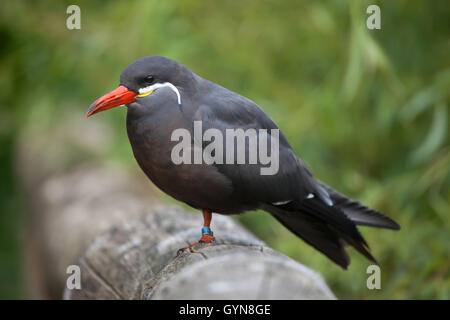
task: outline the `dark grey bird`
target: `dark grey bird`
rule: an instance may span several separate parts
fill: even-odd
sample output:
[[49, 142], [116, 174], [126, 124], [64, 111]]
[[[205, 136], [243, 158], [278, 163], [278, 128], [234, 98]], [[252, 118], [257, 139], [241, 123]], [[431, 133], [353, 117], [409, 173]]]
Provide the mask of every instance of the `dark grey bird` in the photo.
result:
[[[214, 240], [210, 225], [212, 212], [223, 214], [238, 214], [250, 210], [262, 209], [268, 212], [292, 232], [342, 267], [347, 268], [350, 260], [345, 248], [349, 244], [370, 260], [376, 262], [368, 249], [368, 244], [357, 229], [357, 225], [399, 230], [399, 225], [387, 216], [343, 195], [315, 178], [304, 162], [297, 157], [282, 132], [275, 138], [275, 131], [279, 129], [269, 116], [254, 102], [221, 86], [200, 77], [179, 62], [160, 56], [150, 56], [139, 59], [128, 66], [120, 75], [120, 87], [95, 101], [86, 112], [86, 116], [123, 104], [127, 106], [127, 131], [134, 155], [140, 167], [154, 184], [166, 193], [178, 200], [203, 211], [204, 225], [200, 241], [188, 247]], [[273, 174], [261, 174], [261, 169], [268, 167], [266, 162], [249, 163], [249, 159], [256, 150], [250, 148], [250, 136], [245, 137], [245, 163], [238, 161], [239, 144], [224, 143], [222, 161], [194, 163], [173, 161], [174, 151], [181, 139], [174, 139], [174, 132], [179, 129], [190, 134], [189, 143], [190, 149], [183, 150], [191, 156], [199, 149], [204, 151], [212, 141], [195, 139], [195, 124], [200, 122], [202, 135], [211, 129], [225, 137], [229, 129], [264, 131], [269, 133], [257, 137], [258, 141], [264, 141], [270, 146], [277, 146], [273, 139], [278, 137], [278, 149], [274, 149], [278, 154], [278, 170]], [[212, 155], [217, 161], [221, 156], [216, 148]], [[230, 153], [232, 161], [228, 162], [224, 157]]]

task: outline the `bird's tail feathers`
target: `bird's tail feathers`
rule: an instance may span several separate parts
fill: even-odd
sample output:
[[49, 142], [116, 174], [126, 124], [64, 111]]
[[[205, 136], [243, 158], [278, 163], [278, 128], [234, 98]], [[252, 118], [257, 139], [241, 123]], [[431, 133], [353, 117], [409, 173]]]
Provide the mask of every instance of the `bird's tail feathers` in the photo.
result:
[[355, 200], [351, 199], [340, 193], [328, 186], [323, 183], [320, 183], [323, 188], [327, 191], [332, 201], [334, 206], [341, 209], [345, 213], [347, 217], [357, 225], [367, 226], [397, 230], [400, 230], [400, 226], [392, 219], [382, 213], [365, 206]]
[[306, 199], [300, 204], [300, 211], [311, 215], [326, 223], [338, 236], [342, 240], [353, 247], [367, 258], [376, 263], [375, 258], [368, 252], [369, 247], [366, 241], [358, 230], [355, 223], [339, 208], [335, 206], [330, 206], [324, 203], [320, 199], [314, 198]]
[[277, 209], [271, 211], [273, 216], [290, 231], [321, 252], [334, 262], [346, 270], [351, 260], [345, 250], [345, 244], [336, 233], [331, 231], [326, 225], [317, 219], [297, 212], [283, 212]]
[[289, 211], [274, 207], [267, 209], [276, 219], [292, 232], [324, 254], [333, 261], [345, 269], [349, 266], [350, 260], [348, 255], [345, 250], [345, 245], [350, 245], [372, 262], [376, 262], [375, 258], [370, 254], [368, 244], [357, 229], [355, 223], [340, 209], [334, 206], [329, 206], [317, 198], [310, 198], [303, 201], [300, 205], [298, 211]]

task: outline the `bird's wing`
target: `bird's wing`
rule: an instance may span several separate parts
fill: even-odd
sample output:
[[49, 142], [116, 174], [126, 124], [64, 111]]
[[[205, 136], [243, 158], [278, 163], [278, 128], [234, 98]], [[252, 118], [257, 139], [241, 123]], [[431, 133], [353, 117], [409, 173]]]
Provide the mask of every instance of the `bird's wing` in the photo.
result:
[[[349, 258], [344, 248], [347, 244], [352, 246], [371, 261], [376, 261], [368, 250], [367, 243], [357, 229], [356, 225], [367, 225], [385, 228], [398, 229], [398, 225], [392, 220], [379, 213], [364, 206], [342, 195], [314, 178], [311, 172], [301, 159], [297, 158], [282, 132], [279, 131], [279, 171], [273, 175], [261, 175], [260, 170], [262, 166], [258, 164], [254, 165], [244, 164], [239, 165], [213, 164], [232, 184], [235, 194], [240, 196], [241, 200], [250, 204], [255, 204], [260, 208], [269, 212], [291, 231], [322, 252], [345, 269], [348, 265]], [[213, 128], [219, 130], [225, 138], [227, 129], [279, 129], [276, 125], [264, 111], [251, 101], [243, 97], [228, 91], [213, 90], [215, 96], [208, 99], [209, 103], [205, 103], [198, 108], [194, 120], [202, 120], [203, 131]], [[248, 159], [248, 145], [245, 159]]]
[[372, 209], [363, 205], [357, 201], [353, 200], [333, 189], [324, 183], [320, 182], [321, 185], [326, 189], [332, 200], [335, 206], [342, 210], [348, 217], [352, 221], [357, 225], [367, 226], [397, 230], [401, 227], [392, 219], [380, 212]]
[[[252, 204], [259, 203], [281, 203], [294, 200], [302, 200], [312, 193], [316, 194], [326, 202], [331, 201], [326, 191], [316, 182], [307, 166], [296, 156], [283, 133], [279, 131], [279, 157], [272, 159], [279, 162], [277, 173], [272, 175], [261, 175], [261, 169], [268, 166], [260, 163], [258, 158], [258, 164], [249, 164], [249, 145], [247, 144], [245, 150], [246, 160], [245, 164], [213, 164], [217, 169], [231, 181], [235, 193], [246, 203]], [[256, 129], [256, 133], [260, 129], [266, 129], [268, 134], [267, 139], [273, 141], [274, 137], [270, 130], [279, 130], [277, 126], [261, 108], [250, 100], [219, 86], [220, 90], [213, 90], [214, 96], [209, 97], [198, 109], [192, 121], [202, 121], [202, 127], [203, 133], [208, 129], [218, 129], [225, 139], [227, 129]], [[234, 163], [237, 161], [237, 144], [234, 144]], [[204, 148], [211, 142], [203, 142]]]

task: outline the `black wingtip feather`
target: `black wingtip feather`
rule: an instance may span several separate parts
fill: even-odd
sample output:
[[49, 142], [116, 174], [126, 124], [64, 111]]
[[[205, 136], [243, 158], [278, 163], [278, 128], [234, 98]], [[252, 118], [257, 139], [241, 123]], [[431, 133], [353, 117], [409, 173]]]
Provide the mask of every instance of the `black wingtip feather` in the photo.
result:
[[326, 204], [317, 198], [312, 198], [310, 199], [306, 199], [301, 203], [300, 207], [300, 211], [305, 212], [311, 215], [316, 217], [324, 222], [328, 224], [340, 232], [350, 237], [359, 243], [361, 243], [365, 246], [368, 246], [368, 244], [362, 236], [356, 227], [356, 224], [339, 208], [335, 206], [330, 206]]
[[267, 208], [283, 225], [306, 242], [324, 254], [330, 259], [344, 269], [347, 269], [350, 263], [350, 259], [345, 249], [346, 244], [353, 246], [359, 252], [372, 262], [377, 263], [375, 258], [369, 253], [369, 246], [358, 230], [355, 223], [339, 208], [334, 206], [329, 206], [317, 198], [305, 199], [295, 211], [288, 211], [282, 208], [272, 206]]
[[321, 182], [318, 183], [326, 189], [335, 205], [333, 206], [339, 207], [356, 225], [367, 226], [389, 229], [394, 230], [400, 230], [401, 228], [399, 224], [389, 217], [384, 214], [380, 212], [363, 205], [357, 201], [345, 196], [332, 188]]

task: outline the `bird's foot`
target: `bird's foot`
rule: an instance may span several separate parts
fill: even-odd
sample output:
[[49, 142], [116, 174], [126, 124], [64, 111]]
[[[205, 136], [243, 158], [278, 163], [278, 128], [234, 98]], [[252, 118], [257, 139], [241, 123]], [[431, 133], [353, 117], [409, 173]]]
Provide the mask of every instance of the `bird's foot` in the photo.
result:
[[200, 240], [199, 239], [199, 243], [211, 243], [211, 242], [215, 241], [215, 237], [213, 235], [207, 234], [203, 234]]
[[202, 244], [207, 243], [211, 243], [215, 241], [215, 237], [213, 236], [213, 232], [211, 231], [209, 227], [203, 227], [202, 230], [202, 236], [199, 241], [191, 245], [184, 248], [182, 248], [177, 251], [177, 256], [181, 255], [183, 252], [196, 246]]

